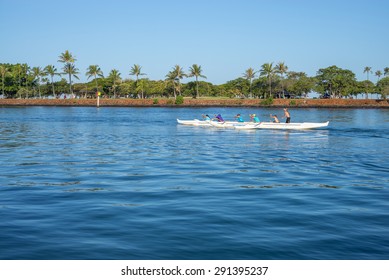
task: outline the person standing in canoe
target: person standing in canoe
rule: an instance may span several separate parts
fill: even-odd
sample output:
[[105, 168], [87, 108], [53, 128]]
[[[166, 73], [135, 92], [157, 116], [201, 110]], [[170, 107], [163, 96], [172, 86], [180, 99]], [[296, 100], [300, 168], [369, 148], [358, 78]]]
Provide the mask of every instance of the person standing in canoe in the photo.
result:
[[259, 123], [260, 121], [258, 117], [257, 118], [256, 114], [251, 114], [250, 117], [251, 121], [255, 123]]
[[284, 114], [283, 118], [286, 118], [286, 123], [290, 123], [291, 118], [290, 115], [290, 114], [287, 108], [282, 109], [284, 110]]
[[225, 122], [221, 115], [222, 114], [215, 115], [215, 118], [212, 120], [217, 120], [219, 122]]
[[241, 115], [242, 114], [237, 114], [235, 117], [235, 118], [237, 121], [238, 122], [244, 122], [244, 120]]

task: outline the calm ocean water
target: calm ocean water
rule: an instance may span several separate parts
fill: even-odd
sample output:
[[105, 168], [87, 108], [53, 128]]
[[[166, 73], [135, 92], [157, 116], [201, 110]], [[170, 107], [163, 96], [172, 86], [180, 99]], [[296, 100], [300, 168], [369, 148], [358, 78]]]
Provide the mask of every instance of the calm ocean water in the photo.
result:
[[329, 128], [309, 131], [279, 131], [269, 130], [241, 131], [181, 126], [176, 124], [176, 118], [187, 119], [199, 118], [204, 113], [212, 114], [219, 113], [229, 120], [238, 112], [247, 117], [248, 113], [257, 113], [262, 120], [268, 121], [270, 113], [282, 115], [280, 109], [220, 108], [134, 108], [21, 107], [0, 109], [0, 259], [389, 259], [389, 110], [371, 109], [291, 109], [292, 121], [330, 122]]

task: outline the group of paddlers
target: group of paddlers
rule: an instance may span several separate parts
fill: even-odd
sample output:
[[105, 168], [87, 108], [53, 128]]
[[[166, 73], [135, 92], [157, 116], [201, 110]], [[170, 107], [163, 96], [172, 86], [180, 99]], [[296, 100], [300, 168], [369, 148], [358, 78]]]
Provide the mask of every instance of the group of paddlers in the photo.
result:
[[[225, 122], [225, 121], [221, 115], [221, 114], [214, 115], [214, 118], [212, 118], [207, 114], [203, 115], [202, 116], [205, 121], [210, 121]], [[290, 123], [291, 118], [290, 115], [290, 114], [287, 108], [284, 108], [284, 115], [285, 116], [281, 117], [286, 119], [286, 123]], [[259, 123], [261, 122], [257, 115], [255, 114], [250, 114], [250, 121], [255, 123]], [[245, 122], [241, 114], [237, 114], [234, 118], [235, 118], [237, 122]], [[274, 123], [280, 123], [279, 119], [278, 119], [277, 115], [274, 115], [270, 114], [270, 117]]]

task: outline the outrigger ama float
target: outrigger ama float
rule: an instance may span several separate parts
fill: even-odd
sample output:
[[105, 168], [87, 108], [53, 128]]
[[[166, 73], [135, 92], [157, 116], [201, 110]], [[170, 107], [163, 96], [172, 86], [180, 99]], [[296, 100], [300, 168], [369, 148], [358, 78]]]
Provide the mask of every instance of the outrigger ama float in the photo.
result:
[[211, 121], [204, 121], [196, 119], [192, 120], [183, 120], [177, 119], [178, 124], [196, 126], [212, 127], [223, 128], [230, 128], [243, 130], [254, 129], [271, 129], [294, 130], [300, 130], [313, 129], [325, 127], [329, 126], [329, 121], [321, 123], [304, 122], [300, 123], [285, 123], [263, 122], [258, 123], [248, 122], [243, 122], [227, 121], [223, 122]]

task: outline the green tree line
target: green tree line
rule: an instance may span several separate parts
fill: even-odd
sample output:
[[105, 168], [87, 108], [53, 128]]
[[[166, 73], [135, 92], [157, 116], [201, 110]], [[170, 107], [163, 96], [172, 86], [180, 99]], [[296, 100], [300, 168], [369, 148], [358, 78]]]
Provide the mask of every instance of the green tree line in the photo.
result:
[[[371, 81], [372, 68], [367, 66], [362, 70], [366, 75], [366, 80], [357, 81], [355, 74], [349, 70], [340, 68], [334, 65], [317, 71], [316, 76], [310, 77], [304, 72], [289, 71], [288, 66], [283, 62], [275, 63], [263, 63], [257, 71], [250, 67], [242, 73], [240, 77], [220, 85], [215, 85], [206, 81], [201, 65], [193, 64], [187, 71], [179, 65], [174, 65], [162, 80], [152, 80], [147, 77], [147, 73], [143, 73], [142, 66], [135, 64], [129, 67], [129, 73], [122, 74], [118, 69], [112, 69], [106, 76], [98, 65], [91, 65], [82, 73], [76, 66], [76, 57], [67, 50], [59, 55], [58, 61], [61, 65], [60, 70], [54, 65], [48, 65], [44, 67], [31, 67], [26, 64], [0, 64], [1, 98], [58, 98], [65, 96], [84, 98], [94, 98], [97, 91], [101, 92], [102, 96], [108, 98], [146, 98], [188, 96], [195, 98], [205, 97], [256, 98], [262, 99], [277, 98], [306, 98], [310, 92], [316, 92], [323, 98], [352, 98], [360, 96], [368, 97], [375, 93], [385, 100], [389, 93], [389, 67], [375, 71], [376, 82]], [[85, 75], [89, 82], [83, 83], [74, 83], [81, 75]], [[186, 83], [182, 83], [183, 78], [192, 78], [193, 80]]]

